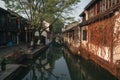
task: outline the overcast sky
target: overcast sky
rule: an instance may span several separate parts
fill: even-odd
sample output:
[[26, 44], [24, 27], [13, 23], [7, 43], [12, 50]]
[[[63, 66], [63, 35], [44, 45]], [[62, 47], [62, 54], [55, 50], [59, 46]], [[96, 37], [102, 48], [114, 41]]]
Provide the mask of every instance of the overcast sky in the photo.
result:
[[[76, 20], [80, 19], [79, 15], [84, 9], [84, 7], [92, 0], [81, 0], [80, 4], [79, 2], [77, 6], [76, 4], [76, 8], [75, 6], [73, 13], [72, 11], [72, 14], [69, 15], [72, 16], [76, 18]], [[4, 2], [3, 2], [0, 0], [0, 7], [4, 8], [5, 10], [5, 6]]]

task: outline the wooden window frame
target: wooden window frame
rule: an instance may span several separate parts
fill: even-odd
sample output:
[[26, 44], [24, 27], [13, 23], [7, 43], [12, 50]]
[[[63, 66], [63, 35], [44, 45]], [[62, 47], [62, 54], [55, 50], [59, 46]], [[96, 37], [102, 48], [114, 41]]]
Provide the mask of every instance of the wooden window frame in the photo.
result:
[[83, 40], [86, 41], [87, 39], [87, 30], [83, 30]]

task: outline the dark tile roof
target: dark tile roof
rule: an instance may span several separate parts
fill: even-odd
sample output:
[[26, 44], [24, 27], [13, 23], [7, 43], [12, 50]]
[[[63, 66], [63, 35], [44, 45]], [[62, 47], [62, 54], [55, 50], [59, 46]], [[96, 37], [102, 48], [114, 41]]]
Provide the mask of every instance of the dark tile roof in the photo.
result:
[[95, 2], [100, 1], [98, 0], [91, 0], [91, 2], [85, 7], [83, 12], [79, 15], [80, 17], [85, 16], [85, 15], [84, 11], [90, 8]]
[[91, 0], [91, 1], [84, 9], [86, 10], [90, 8], [95, 2], [99, 1], [101, 0]]
[[112, 7], [106, 11], [101, 13], [94, 17], [93, 17], [86, 21], [83, 21], [81, 24], [80, 22], [80, 26], [83, 26], [91, 23], [96, 21], [97, 20], [102, 18], [110, 14], [114, 14], [114, 12], [120, 8], [120, 3]]
[[9, 13], [8, 11], [0, 7], [0, 12]]

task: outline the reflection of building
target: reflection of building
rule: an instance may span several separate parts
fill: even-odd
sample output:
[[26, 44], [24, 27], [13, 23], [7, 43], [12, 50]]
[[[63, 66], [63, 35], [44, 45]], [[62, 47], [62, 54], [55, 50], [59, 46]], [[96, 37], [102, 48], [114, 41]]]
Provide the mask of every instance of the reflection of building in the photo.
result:
[[[70, 49], [78, 55], [80, 55], [87, 59], [91, 59], [92, 60], [103, 67], [104, 68], [117, 77], [120, 78], [120, 32], [120, 0], [92, 0], [85, 8], [85, 10], [80, 15], [82, 18], [83, 16], [83, 22], [78, 26], [72, 26], [75, 28], [71, 28], [69, 29], [64, 31], [64, 38], [65, 42], [69, 45]], [[80, 45], [75, 45], [77, 43]]]
[[[104, 70], [103, 69], [103, 68], [97, 66], [93, 63], [82, 58], [77, 57], [70, 54], [68, 49], [64, 49], [64, 56], [68, 67], [71, 78], [71, 80], [105, 80], [103, 79], [108, 80], [113, 80], [116, 78], [112, 76], [109, 74], [109, 73]], [[106, 75], [108, 76], [105, 76]]]
[[[27, 74], [22, 80], [35, 80], [33, 79], [37, 80], [41, 80], [42, 78], [42, 80], [47, 78], [48, 77], [50, 77], [48, 75], [49, 71], [47, 74], [47, 70], [51, 69], [50, 68], [50, 65], [47, 59], [47, 55], [45, 52], [44, 54], [40, 54], [42, 55], [36, 60], [35, 59], [34, 65], [32, 62], [31, 66], [32, 68], [31, 69]], [[46, 75], [47, 75], [47, 76], [46, 76]]]
[[68, 50], [66, 49], [64, 49], [64, 56], [66, 60], [66, 62], [68, 66], [69, 72], [70, 72], [71, 80], [94, 80], [94, 75], [93, 77], [89, 71], [88, 72], [85, 66], [81, 63], [80, 63], [79, 59], [75, 58], [74, 56], [70, 55]]
[[26, 23], [26, 19], [23, 18], [17, 14], [9, 10], [5, 10], [1, 8], [0, 9], [0, 47], [2, 45], [6, 45], [19, 44], [21, 42], [25, 42], [25, 35], [23, 35], [25, 32], [24, 28], [25, 28]]

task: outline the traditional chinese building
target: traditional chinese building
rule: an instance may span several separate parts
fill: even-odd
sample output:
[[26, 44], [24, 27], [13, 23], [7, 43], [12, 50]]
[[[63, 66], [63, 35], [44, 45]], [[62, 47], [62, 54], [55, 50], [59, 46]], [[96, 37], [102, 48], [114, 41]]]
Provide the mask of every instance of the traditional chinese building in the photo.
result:
[[50, 25], [50, 23], [46, 21], [43, 21], [43, 27], [46, 29], [42, 31], [44, 32], [41, 33], [41, 43], [44, 43], [42, 44], [47, 45], [52, 42], [52, 36], [53, 32], [52, 34], [53, 28], [52, 30], [52, 25]]
[[[64, 38], [68, 45], [69, 43], [70, 47], [74, 47], [75, 49], [75, 51], [74, 51], [76, 54], [81, 56], [85, 58], [93, 61], [110, 72], [112, 74], [118, 78], [119, 80], [120, 78], [120, 0], [92, 0], [84, 9], [84, 11], [79, 15], [84, 18], [82, 23], [80, 23], [79, 31], [77, 33], [78, 27], [73, 26], [77, 30], [73, 29], [65, 30], [64, 32]], [[70, 44], [69, 42], [71, 39], [70, 37], [72, 33], [73, 36], [73, 42], [78, 42], [79, 46], [75, 45], [73, 44], [75, 43]], [[76, 36], [75, 34], [77, 34], [77, 37]], [[76, 39], [78, 40], [74, 39], [75, 38], [78, 38]], [[66, 38], [67, 35], [67, 40]], [[73, 31], [74, 30], [74, 33]]]
[[26, 40], [26, 38], [24, 34], [25, 34], [25, 27], [27, 26], [26, 22], [27, 20], [20, 16], [16, 13], [9, 10], [5, 10], [1, 8], [0, 9], [0, 46], [4, 45], [5, 47], [6, 45], [19, 44], [21, 42], [25, 42]]
[[63, 37], [64, 43], [68, 46], [66, 47], [70, 47], [69, 48], [73, 53], [77, 54], [79, 50], [80, 42], [80, 27], [79, 23], [75, 22], [73, 23], [68, 24], [65, 28], [62, 29], [62, 30], [64, 38]]

